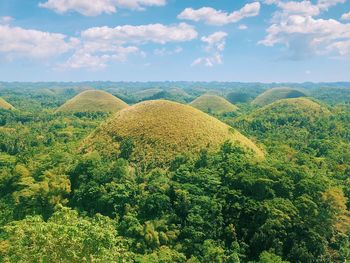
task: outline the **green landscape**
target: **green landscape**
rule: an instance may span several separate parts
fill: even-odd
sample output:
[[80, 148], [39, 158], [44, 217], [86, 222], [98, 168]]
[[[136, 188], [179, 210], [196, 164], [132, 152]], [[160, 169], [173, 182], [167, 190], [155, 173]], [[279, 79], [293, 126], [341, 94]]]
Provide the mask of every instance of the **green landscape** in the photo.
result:
[[136, 82], [30, 83], [0, 82], [0, 262], [141, 262], [226, 263], [349, 262], [350, 256], [350, 83], [292, 84], [278, 84], [215, 82]]

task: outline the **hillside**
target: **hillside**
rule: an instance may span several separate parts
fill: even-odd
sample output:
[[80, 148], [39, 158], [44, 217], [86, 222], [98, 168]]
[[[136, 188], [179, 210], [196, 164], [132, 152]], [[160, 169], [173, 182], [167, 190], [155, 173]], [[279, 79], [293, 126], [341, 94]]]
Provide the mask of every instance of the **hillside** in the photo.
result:
[[162, 89], [158, 88], [154, 88], [150, 89], [147, 89], [138, 91], [134, 93], [133, 94], [136, 99], [140, 101], [155, 95], [156, 94], [163, 91]]
[[0, 109], [3, 109], [10, 110], [15, 108], [10, 104], [0, 97]]
[[256, 98], [252, 101], [252, 104], [259, 106], [264, 106], [269, 104], [275, 101], [282, 99], [297, 98], [302, 97], [306, 97], [306, 95], [302, 92], [298, 90], [290, 88], [284, 87], [286, 88], [276, 88], [270, 89], [261, 94]]
[[117, 154], [121, 144], [126, 139], [131, 139], [134, 143], [134, 149], [131, 159], [137, 162], [151, 162], [155, 165], [161, 165], [166, 164], [179, 154], [194, 154], [199, 152], [202, 148], [216, 149], [226, 140], [230, 141], [252, 151], [258, 157], [262, 157], [263, 153], [254, 143], [237, 131], [216, 119], [190, 106], [163, 100], [142, 102], [117, 113], [114, 118], [97, 129], [87, 140], [84, 148], [89, 149], [99, 149], [108, 155], [112, 153]]
[[161, 92], [156, 93], [149, 97], [143, 99], [146, 100], [158, 100], [162, 99], [165, 100], [169, 100], [184, 103], [186, 103], [192, 100], [194, 98], [185, 91], [179, 88], [170, 88], [170, 89], [159, 91]]
[[84, 112], [116, 112], [129, 106], [126, 103], [110, 94], [104, 91], [96, 90], [88, 90], [79, 94], [61, 106], [56, 112], [67, 112], [71, 113]]
[[190, 103], [190, 105], [204, 112], [209, 113], [218, 114], [222, 114], [236, 111], [238, 108], [234, 105], [229, 102], [225, 99], [219, 96], [205, 94], [196, 99]]

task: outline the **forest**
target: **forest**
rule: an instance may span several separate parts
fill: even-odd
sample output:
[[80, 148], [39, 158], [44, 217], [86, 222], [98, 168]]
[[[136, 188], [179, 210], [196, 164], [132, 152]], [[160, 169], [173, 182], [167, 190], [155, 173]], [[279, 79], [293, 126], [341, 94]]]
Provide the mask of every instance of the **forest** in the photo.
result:
[[0, 262], [135, 262], [226, 263], [348, 262], [350, 258], [350, 83], [321, 84], [201, 83], [184, 82], [134, 83], [93, 82], [87, 83], [12, 83], [0, 82], [0, 201]]

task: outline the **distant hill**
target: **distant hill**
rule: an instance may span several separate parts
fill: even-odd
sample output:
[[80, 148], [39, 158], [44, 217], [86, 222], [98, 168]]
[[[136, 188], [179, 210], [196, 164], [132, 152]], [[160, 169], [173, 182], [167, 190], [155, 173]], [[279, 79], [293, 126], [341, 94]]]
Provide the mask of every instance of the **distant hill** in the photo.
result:
[[162, 89], [158, 88], [153, 88], [151, 89], [147, 89], [138, 91], [134, 93], [133, 94], [134, 97], [140, 101], [153, 96], [163, 91]]
[[[279, 100], [268, 105], [255, 111], [251, 114], [247, 116], [241, 118], [239, 121], [244, 123], [253, 129], [259, 130], [261, 132], [278, 129], [285, 125], [287, 131], [289, 126], [300, 127], [298, 128], [312, 126], [314, 120], [330, 115], [330, 111], [326, 108], [315, 102], [307, 98], [294, 98], [292, 99], [285, 99]], [[292, 132], [291, 128], [289, 132]]]
[[67, 112], [71, 113], [84, 112], [116, 112], [129, 106], [124, 102], [118, 98], [104, 91], [96, 90], [88, 90], [79, 94], [73, 98], [62, 105], [56, 112]]
[[263, 153], [253, 142], [232, 128], [216, 119], [190, 106], [163, 100], [149, 101], [140, 103], [125, 109], [117, 113], [114, 118], [104, 124], [93, 133], [86, 141], [84, 148], [86, 151], [97, 149], [105, 155], [118, 155], [123, 147], [123, 143], [130, 138], [134, 144], [134, 150], [130, 160], [137, 162], [152, 162], [156, 166], [162, 166], [169, 163], [177, 154], [197, 154], [202, 148], [217, 149], [224, 141], [228, 140], [240, 145], [244, 148], [252, 151], [255, 156], [262, 157]]
[[190, 105], [202, 111], [207, 113], [218, 114], [222, 114], [236, 111], [238, 108], [225, 99], [219, 96], [206, 94], [199, 97], [190, 103]]
[[161, 99], [174, 101], [179, 102], [186, 103], [192, 100], [194, 98], [193, 97], [180, 88], [170, 88], [170, 89], [159, 91], [161, 92], [156, 93], [149, 97], [144, 98], [144, 100], [157, 100]]
[[0, 109], [2, 109], [11, 110], [15, 108], [10, 104], [0, 97]]
[[286, 88], [276, 88], [270, 89], [266, 91], [260, 95], [255, 99], [252, 102], [252, 104], [260, 106], [264, 106], [281, 99], [296, 98], [302, 97], [306, 97], [306, 94], [298, 90], [290, 88], [284, 87]]

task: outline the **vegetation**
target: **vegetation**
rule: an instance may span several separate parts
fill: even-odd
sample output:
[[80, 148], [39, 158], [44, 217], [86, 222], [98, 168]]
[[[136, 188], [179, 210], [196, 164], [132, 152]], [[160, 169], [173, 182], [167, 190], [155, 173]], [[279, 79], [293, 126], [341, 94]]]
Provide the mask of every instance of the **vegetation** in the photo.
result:
[[14, 107], [10, 104], [0, 97], [0, 109], [11, 110], [9, 109], [14, 109]]
[[[328, 101], [323, 95], [317, 98], [294, 98], [278, 100], [260, 108], [255, 107], [248, 103], [241, 103], [237, 115], [216, 114], [224, 123], [190, 106], [164, 100], [143, 102], [121, 110], [113, 115], [107, 112], [69, 113], [55, 113], [56, 107], [86, 88], [88, 85], [45, 83], [26, 84], [0, 83], [0, 95], [13, 103], [17, 110], [0, 109], [0, 262], [95, 262], [178, 263], [208, 262], [227, 263], [348, 262], [350, 258], [350, 101], [346, 101], [346, 96], [331, 96]], [[261, 93], [261, 84], [203, 83], [177, 83], [193, 98], [215, 87], [220, 95], [240, 92], [245, 86], [249, 95]], [[113, 93], [120, 93], [129, 101], [135, 101], [134, 93], [154, 87], [170, 90], [175, 83], [136, 83], [114, 84], [109, 82], [96, 84]], [[316, 94], [321, 87], [306, 84], [309, 94]], [[342, 86], [336, 92], [350, 91]], [[264, 148], [264, 158], [256, 158], [262, 155], [260, 147]], [[259, 148], [246, 138], [253, 138]]]
[[283, 99], [294, 98], [305, 97], [306, 95], [302, 92], [301, 91], [289, 88], [275, 88], [268, 90], [261, 94], [256, 98], [254, 99], [252, 103], [259, 106], [264, 106], [278, 100]]
[[190, 105], [204, 112], [211, 114], [217, 114], [217, 115], [234, 112], [238, 110], [237, 106], [234, 105], [229, 102], [225, 99], [221, 97], [215, 95], [211, 95], [205, 94], [196, 99], [190, 103]]
[[84, 147], [86, 151], [99, 150], [105, 155], [114, 157], [115, 158], [122, 154], [123, 145], [128, 140], [132, 142], [132, 152], [129, 157], [132, 161], [154, 166], [166, 164], [178, 155], [185, 154], [194, 154], [198, 153], [203, 149], [209, 150], [218, 148], [220, 144], [227, 140], [234, 142], [251, 151], [258, 157], [262, 157], [263, 153], [253, 142], [232, 128], [212, 117], [196, 109], [186, 105], [163, 100], [140, 103], [119, 112], [109, 121], [100, 127], [88, 138]]
[[90, 112], [116, 112], [129, 106], [126, 103], [110, 94], [103, 91], [97, 90], [88, 90], [79, 94], [58, 108], [57, 112], [71, 113]]

